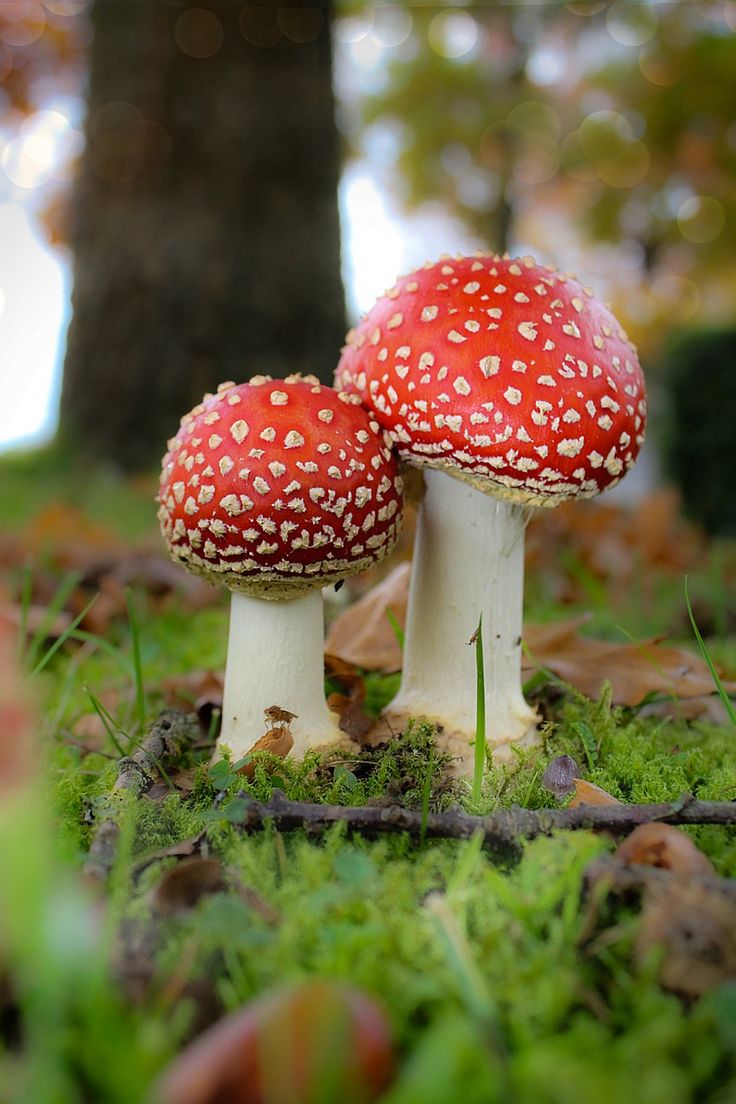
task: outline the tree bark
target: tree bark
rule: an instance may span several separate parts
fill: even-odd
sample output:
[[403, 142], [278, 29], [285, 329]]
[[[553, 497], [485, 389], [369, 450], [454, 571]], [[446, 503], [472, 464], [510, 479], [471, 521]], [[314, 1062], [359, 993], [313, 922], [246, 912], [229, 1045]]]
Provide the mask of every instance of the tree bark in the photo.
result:
[[72, 324], [68, 336], [61, 414], [61, 435], [75, 450], [134, 471], [156, 462], [184, 412], [225, 379], [240, 381], [255, 373], [311, 372], [330, 382], [345, 332], [337, 202], [338, 154], [331, 77], [331, 48], [327, 7], [279, 8], [270, 0], [254, 8], [219, 2], [204, 10], [162, 0], [95, 0], [85, 149], [75, 198], [72, 239], [75, 262]]

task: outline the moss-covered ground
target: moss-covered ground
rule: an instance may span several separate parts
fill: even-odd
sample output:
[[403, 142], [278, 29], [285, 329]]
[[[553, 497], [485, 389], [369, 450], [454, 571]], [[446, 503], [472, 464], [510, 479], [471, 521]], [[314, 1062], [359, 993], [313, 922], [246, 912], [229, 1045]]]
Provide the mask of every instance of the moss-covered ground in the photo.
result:
[[[144, 1100], [153, 1077], [202, 1025], [279, 982], [317, 975], [345, 979], [375, 995], [385, 1007], [399, 1052], [399, 1073], [383, 1104], [732, 1104], [736, 1099], [736, 982], [725, 982], [691, 1004], [659, 985], [660, 956], [634, 954], [641, 913], [635, 900], [593, 900], [583, 891], [586, 865], [616, 842], [581, 830], [529, 842], [519, 860], [502, 862], [473, 842], [413, 842], [402, 836], [365, 840], [337, 828], [320, 837], [271, 829], [245, 836], [238, 823], [239, 792], [266, 798], [275, 786], [293, 798], [355, 805], [390, 797], [418, 809], [441, 810], [457, 802], [475, 813], [514, 804], [535, 808], [555, 804], [540, 782], [548, 761], [564, 752], [574, 756], [587, 778], [625, 802], [669, 801], [687, 792], [702, 798], [736, 800], [736, 730], [724, 724], [672, 719], [647, 709], [612, 708], [605, 694], [595, 703], [562, 686], [537, 681], [535, 688], [548, 718], [543, 746], [488, 772], [481, 806], [473, 805], [466, 784], [448, 781], [428, 730], [419, 725], [391, 749], [294, 764], [264, 757], [252, 782], [210, 765], [207, 743], [167, 771], [173, 789], [160, 785], [150, 798], [111, 793], [119, 748], [134, 750], [141, 733], [130, 622], [122, 615], [112, 616], [103, 641], [67, 642], [30, 684], [42, 720], [43, 782], [21, 802], [0, 809], [0, 910], [0, 1101], [15, 1104], [126, 1104]], [[190, 611], [177, 593], [162, 602], [134, 587], [147, 719], [153, 720], [167, 700], [165, 687], [194, 672], [223, 665], [227, 614], [224, 603]], [[593, 608], [591, 632], [685, 630], [680, 579], [656, 584], [649, 626], [642, 626], [641, 596], [616, 594], [610, 603], [590, 585], [577, 608]], [[719, 565], [732, 550], [713, 551], [712, 568], [690, 582], [703, 610], [711, 611], [709, 645], [733, 677], [736, 651], [723, 598]], [[162, 881], [196, 837], [198, 853], [219, 859], [226, 885], [187, 904], [167, 897]], [[84, 888], [80, 875], [95, 826], [109, 816], [120, 826], [116, 858], [104, 891]], [[723, 876], [736, 877], [736, 831], [702, 826], [687, 831]], [[561, 607], [538, 580], [531, 589], [531, 614], [566, 617], [576, 605]], [[395, 690], [396, 676], [368, 676], [368, 706], [375, 713]], [[146, 530], [140, 494], [132, 490], [129, 531]], [[112, 719], [112, 735], [98, 721], [89, 695], [105, 702]], [[13, 471], [13, 502], [38, 474]], [[91, 516], [110, 525], [108, 491], [96, 487], [102, 514]], [[596, 747], [583, 747], [581, 734], [590, 732]], [[19, 569], [8, 575], [20, 587]]]

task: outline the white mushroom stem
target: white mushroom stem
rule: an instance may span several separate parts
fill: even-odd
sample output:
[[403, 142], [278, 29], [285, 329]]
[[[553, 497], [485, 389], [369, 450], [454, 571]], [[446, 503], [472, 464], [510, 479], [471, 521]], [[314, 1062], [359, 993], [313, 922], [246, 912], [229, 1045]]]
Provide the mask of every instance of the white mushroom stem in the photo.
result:
[[264, 720], [264, 711], [274, 705], [297, 715], [289, 727], [294, 740], [293, 755], [299, 757], [312, 747], [346, 741], [345, 734], [339, 730], [337, 717], [327, 707], [324, 691], [323, 644], [324, 636], [322, 592], [315, 588], [299, 598], [278, 601], [261, 599], [233, 592], [231, 596], [230, 628], [224, 690], [222, 725], [218, 746], [227, 745], [235, 762], [248, 752], [271, 726]]
[[470, 485], [437, 470], [424, 469], [426, 490], [418, 518], [407, 616], [402, 683], [398, 694], [385, 711], [391, 725], [403, 724], [411, 717], [425, 717], [444, 726], [438, 742], [458, 759], [458, 770], [472, 773], [476, 719], [476, 682], [475, 649], [468, 646], [482, 612], [485, 678], [486, 738], [497, 759], [510, 757], [510, 744], [535, 740], [537, 716], [524, 699], [521, 686], [521, 646], [523, 602], [524, 537], [528, 509], [478, 491]]

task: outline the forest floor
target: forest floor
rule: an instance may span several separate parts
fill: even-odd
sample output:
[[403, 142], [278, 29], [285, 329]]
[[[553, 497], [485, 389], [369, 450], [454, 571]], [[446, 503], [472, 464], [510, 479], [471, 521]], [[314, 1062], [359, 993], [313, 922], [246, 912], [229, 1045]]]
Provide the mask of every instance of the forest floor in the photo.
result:
[[[122, 484], [111, 474], [81, 474], [41, 454], [3, 464], [0, 501], [4, 622], [19, 627], [26, 700], [42, 739], [43, 774], [3, 793], [0, 761], [0, 1096], [1, 1104], [126, 1104], [147, 1099], [154, 1077], [207, 1025], [278, 984], [311, 977], [342, 978], [377, 998], [386, 1012], [398, 1057], [397, 1074], [382, 1104], [621, 1104], [732, 1104], [736, 1097], [736, 828], [704, 825], [680, 830], [711, 862], [713, 887], [684, 879], [673, 896], [592, 879], [595, 861], [616, 851], [614, 836], [585, 830], [547, 833], [500, 854], [472, 840], [434, 839], [397, 833], [371, 839], [340, 824], [325, 831], [244, 829], [250, 801], [267, 801], [277, 789], [293, 800], [353, 807], [400, 805], [424, 817], [459, 807], [472, 814], [566, 806], [543, 785], [548, 763], [565, 753], [576, 759], [581, 779], [623, 803], [736, 800], [736, 733], [693, 636], [684, 593], [686, 574], [697, 624], [725, 681], [736, 679], [736, 549], [733, 542], [708, 542], [679, 518], [674, 498], [664, 491], [633, 511], [606, 505], [552, 511], [530, 523], [527, 562], [525, 690], [544, 718], [542, 743], [507, 766], [489, 765], [480, 802], [473, 802], [469, 785], [450, 776], [427, 725], [417, 724], [389, 744], [295, 762], [263, 754], [248, 778], [212, 756], [226, 644], [227, 599], [165, 560], [158, 542], [150, 480]], [[329, 661], [327, 691], [374, 717], [394, 693], [400, 676], [384, 658], [397, 644], [388, 616], [370, 636], [354, 642], [346, 609], [357, 598], [370, 603], [382, 579], [392, 611], [400, 617], [401, 583], [385, 584], [384, 573], [346, 587], [327, 603], [341, 662]], [[116, 786], [121, 756], [135, 755], [167, 708], [181, 711], [188, 736], [140, 789]], [[389, 571], [408, 551], [410, 529]]]

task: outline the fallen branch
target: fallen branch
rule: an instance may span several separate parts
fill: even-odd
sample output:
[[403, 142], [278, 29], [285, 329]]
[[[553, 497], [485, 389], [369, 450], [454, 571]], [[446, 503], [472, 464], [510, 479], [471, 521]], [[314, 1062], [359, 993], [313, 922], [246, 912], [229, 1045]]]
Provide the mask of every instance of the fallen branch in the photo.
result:
[[[121, 758], [118, 763], [118, 773], [112, 792], [128, 791], [139, 797], [146, 793], [165, 770], [165, 764], [179, 756], [186, 745], [193, 743], [201, 736], [196, 716], [175, 710], [167, 710], [162, 713], [151, 726], [146, 737], [133, 755]], [[85, 875], [94, 882], [104, 882], [115, 861], [119, 831], [118, 823], [110, 817], [99, 823], [94, 833], [84, 870]]]
[[549, 834], [556, 830], [587, 829], [625, 835], [638, 825], [654, 821], [676, 824], [736, 824], [736, 802], [700, 802], [687, 794], [674, 803], [630, 805], [582, 806], [576, 808], [530, 810], [516, 807], [497, 811], [485, 817], [473, 816], [456, 807], [446, 813], [424, 814], [395, 805], [346, 807], [290, 801], [278, 789], [266, 803], [250, 800], [239, 822], [245, 831], [260, 829], [268, 822], [285, 831], [301, 828], [320, 833], [338, 823], [344, 823], [349, 830], [369, 835], [382, 833], [405, 832], [416, 838], [469, 839], [477, 833], [482, 833], [484, 845], [501, 854], [518, 854], [521, 840]]

